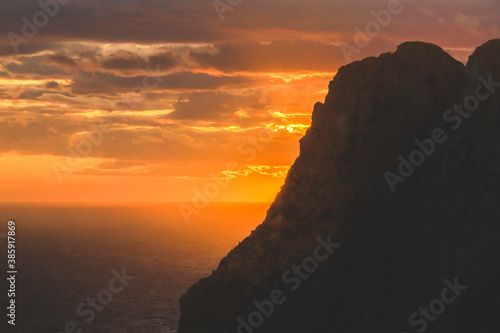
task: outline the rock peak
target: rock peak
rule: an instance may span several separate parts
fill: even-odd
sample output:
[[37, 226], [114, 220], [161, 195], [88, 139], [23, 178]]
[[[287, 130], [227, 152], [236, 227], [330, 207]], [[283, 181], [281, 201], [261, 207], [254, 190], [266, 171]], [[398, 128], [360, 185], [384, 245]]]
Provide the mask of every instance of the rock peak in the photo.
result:
[[410, 42], [405, 42], [399, 45], [396, 52], [411, 52], [415, 51], [420, 52], [426, 52], [430, 51], [439, 52], [445, 52], [442, 48], [434, 44], [426, 42], [418, 41], [408, 41]]
[[487, 42], [477, 48], [469, 58], [467, 65], [467, 67], [476, 72], [483, 71], [494, 71], [500, 68], [500, 39], [495, 39]]

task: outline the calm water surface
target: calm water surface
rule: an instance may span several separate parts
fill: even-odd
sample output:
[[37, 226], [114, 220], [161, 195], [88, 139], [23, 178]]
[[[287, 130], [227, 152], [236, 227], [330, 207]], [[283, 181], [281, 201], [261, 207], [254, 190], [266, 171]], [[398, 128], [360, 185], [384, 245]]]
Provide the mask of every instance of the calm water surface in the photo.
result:
[[[237, 204], [213, 203], [187, 224], [183, 219], [176, 204], [159, 204], [96, 205], [88, 204], [0, 204], [0, 233], [6, 233], [9, 219], [16, 221], [17, 274], [16, 291], [17, 312], [15, 329], [6, 331], [35, 333], [54, 332], [65, 332], [66, 322], [77, 322], [82, 332], [159, 333], [175, 332], [180, 314], [178, 300], [188, 287], [211, 272], [225, 255], [263, 221], [269, 204]], [[87, 302], [87, 298], [95, 298], [102, 289], [106, 288], [113, 277], [112, 270], [121, 271], [123, 267], [128, 275], [136, 277], [120, 292], [112, 295], [112, 299], [95, 317], [90, 323], [84, 323], [91, 315], [79, 316], [76, 310], [79, 304]], [[2, 276], [6, 270], [6, 238], [0, 238]], [[7, 303], [5, 278], [3, 279], [0, 300], [3, 310]], [[5, 327], [6, 320], [2, 320], [0, 327]], [[90, 309], [86, 305], [82, 311]], [[100, 295], [106, 297], [106, 291]]]

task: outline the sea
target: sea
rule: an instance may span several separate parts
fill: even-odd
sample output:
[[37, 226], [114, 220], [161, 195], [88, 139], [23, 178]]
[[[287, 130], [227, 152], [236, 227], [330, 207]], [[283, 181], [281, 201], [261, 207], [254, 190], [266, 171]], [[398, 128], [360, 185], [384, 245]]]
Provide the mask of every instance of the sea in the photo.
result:
[[[0, 332], [53, 333], [67, 332], [118, 333], [176, 333], [180, 314], [179, 298], [190, 286], [216, 269], [221, 259], [264, 220], [269, 203], [213, 203], [186, 221], [181, 214], [177, 203], [134, 204], [103, 204], [1, 203], [0, 208], [0, 265], [2, 280], [0, 293], [1, 315]], [[7, 260], [8, 240], [6, 236], [9, 220], [15, 222], [15, 270], [14, 297], [9, 297], [8, 292], [12, 287]], [[10, 303], [13, 298], [15, 302], [15, 326], [7, 323]]]

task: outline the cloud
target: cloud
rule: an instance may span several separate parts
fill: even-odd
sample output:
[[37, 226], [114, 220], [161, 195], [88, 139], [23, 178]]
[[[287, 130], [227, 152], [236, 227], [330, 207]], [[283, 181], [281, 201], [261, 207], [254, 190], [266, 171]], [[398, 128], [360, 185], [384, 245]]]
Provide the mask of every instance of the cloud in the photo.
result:
[[[26, 44], [22, 44], [19, 48], [17, 55], [30, 55], [35, 54], [42, 51], [49, 50], [57, 50], [57, 44], [52, 41], [46, 41], [39, 38], [39, 39], [33, 40]], [[3, 38], [6, 36], [2, 36], [0, 39], [0, 56], [15, 55], [14, 49], [7, 38]], [[0, 8], [2, 7], [0, 2]], [[4, 22], [0, 19], [0, 22]]]
[[149, 64], [145, 60], [140, 57], [137, 56], [133, 57], [115, 57], [104, 60], [102, 64], [105, 69], [116, 69], [120, 70], [127, 69], [125, 70], [134, 69], [144, 69]]
[[109, 170], [116, 169], [124, 169], [137, 166], [141, 166], [141, 167], [145, 165], [144, 163], [140, 163], [128, 161], [112, 160], [107, 160], [98, 164], [97, 167], [101, 169], [111, 169]]
[[[60, 7], [59, 11], [45, 27], [39, 29], [38, 35], [27, 43], [20, 46], [21, 53], [32, 53], [40, 49], [40, 44], [67, 41], [96, 41], [106, 43], [115, 43], [119, 42], [139, 44], [170, 43], [224, 43], [244, 40], [265, 41], [281, 39], [306, 39], [327, 42], [349, 41], [355, 33], [353, 28], [357, 26], [363, 28], [368, 21], [373, 20], [370, 11], [378, 12], [387, 8], [388, 0], [359, 1], [321, 0], [298, 1], [284, 0], [276, 0], [271, 3], [267, 0], [244, 1], [234, 10], [225, 14], [225, 20], [221, 23], [211, 1], [201, 0], [170, 1], [158, 0], [128, 1], [109, 0], [104, 4], [99, 0], [89, 0], [84, 2], [74, 1]], [[489, 26], [498, 22], [498, 1], [487, 1], [473, 2], [462, 0], [429, 0], [425, 2], [426, 11], [435, 13], [435, 19], [420, 15], [416, 15], [422, 5], [420, 1], [401, 1], [404, 12], [393, 19], [380, 37], [397, 42], [405, 40], [415, 40], [419, 36], [426, 36], [432, 43], [445, 40], [463, 46], [472, 42], [466, 37], [464, 42], [456, 32], [448, 38], [442, 34], [422, 34], [421, 27], [426, 31], [438, 31], [439, 25], [437, 18], [447, 12], [455, 11], [467, 14], [475, 27], [475, 20], [480, 21], [480, 31], [486, 39], [495, 37]], [[29, 21], [41, 8], [37, 1], [25, 0], [8, 0], [0, 2], [0, 20], [4, 33], [12, 32], [20, 35], [23, 24], [21, 18], [26, 17]], [[0, 44], [0, 54], [15, 54], [5, 37]]]
[[149, 174], [150, 168], [146, 163], [138, 163], [124, 160], [111, 159], [100, 162], [96, 159], [94, 166], [83, 166], [79, 168], [64, 168], [64, 160], [59, 161], [61, 167], [60, 172], [64, 173], [94, 176], [129, 176], [127, 177], [146, 176]]
[[261, 175], [271, 176], [274, 178], [285, 178], [290, 168], [290, 166], [280, 166], [258, 165], [249, 165], [247, 166], [246, 166], [250, 171]]
[[33, 89], [23, 89], [25, 90], [21, 92], [17, 98], [18, 99], [35, 99], [43, 95], [45, 91]]
[[248, 114], [253, 110], [257, 110], [265, 108], [265, 104], [261, 102], [261, 94], [258, 92], [250, 92], [246, 94], [237, 94], [225, 92], [197, 92], [180, 95], [178, 100], [174, 105], [174, 111], [163, 118], [175, 119], [217, 120], [231, 118], [240, 109], [246, 109]]
[[[30, 0], [2, 0], [0, 4], [0, 138], [0, 154], [9, 155], [8, 162], [33, 160], [26, 172], [11, 180], [18, 198], [44, 200], [59, 191], [57, 186], [47, 187], [35, 195], [32, 190], [36, 180], [25, 182], [38, 169], [52, 173], [49, 160], [65, 159], [69, 148], [77, 149], [79, 141], [105, 121], [113, 127], [83, 158], [79, 168], [68, 170], [79, 175], [66, 178], [76, 186], [92, 186], [91, 196], [84, 198], [94, 200], [97, 192], [103, 199], [129, 198], [151, 192], [151, 186], [172, 189], [172, 200], [179, 200], [178, 191], [183, 186], [191, 198], [193, 181], [238, 175], [224, 172], [228, 161], [235, 160], [245, 167], [235, 181], [248, 191], [248, 183], [260, 193], [272, 182], [279, 184], [299, 151], [298, 140], [309, 126], [314, 103], [324, 99], [329, 82], [338, 68], [346, 63], [339, 45], [344, 42], [352, 44], [358, 27], [363, 30], [367, 23], [374, 20], [372, 13], [387, 9], [388, 0], [357, 1], [325, 0], [260, 0], [244, 1], [220, 21], [211, 0], [166, 1], [162, 0], [98, 0], [72, 1], [59, 8], [59, 12], [15, 53], [6, 35], [11, 32], [22, 36], [23, 23], [41, 10], [39, 2]], [[393, 17], [391, 21], [353, 60], [393, 51], [399, 43], [408, 40], [422, 40], [434, 43], [463, 60], [479, 45], [500, 34], [499, 1], [441, 0], [414, 1], [402, 0], [403, 12]], [[252, 141], [263, 127], [276, 135], [250, 162], [252, 155], [240, 153], [242, 143], [252, 153]], [[60, 191], [57, 197], [65, 200], [77, 192]], [[131, 191], [117, 191], [128, 181]], [[147, 177], [164, 178], [164, 183]]]
[[46, 82], [45, 87], [47, 89], [57, 89], [61, 88], [60, 84], [58, 82], [54, 81], [49, 81], [51, 82]]
[[38, 77], [40, 76], [61, 77], [68, 77], [68, 72], [59, 66], [51, 64], [51, 59], [47, 63], [47, 58], [44, 54], [39, 56], [23, 56], [17, 57], [14, 61], [4, 64], [4, 68], [12, 74], [25, 74]]
[[76, 67], [78, 65], [77, 64], [73, 59], [61, 54], [51, 54], [46, 57], [49, 63], [55, 63], [59, 65], [64, 65], [72, 67]]
[[180, 60], [172, 53], [166, 53], [154, 54], [146, 58], [131, 54], [121, 49], [118, 53], [102, 61], [103, 68], [117, 70], [146, 70], [147, 68], [154, 69], [159, 68], [162, 72], [173, 68], [180, 64]]
[[228, 43], [216, 45], [216, 52], [203, 52], [197, 51], [191, 52], [191, 58], [206, 68], [214, 68], [224, 72], [236, 72], [240, 71], [263, 72], [304, 72], [302, 71], [315, 72], [319, 71], [328, 72], [333, 72], [346, 62], [341, 49], [336, 45], [307, 40], [298, 40], [296, 41], [274, 41], [269, 43], [249, 42]]
[[480, 20], [471, 16], [466, 15], [462, 13], [458, 13], [455, 17], [455, 21], [456, 25], [461, 27], [465, 30], [474, 33], [478, 33], [480, 28], [481, 24]]
[[271, 81], [260, 78], [253, 78], [249, 76], [239, 75], [226, 76], [222, 75], [213, 75], [205, 73], [197, 73], [186, 71], [169, 74], [156, 76], [153, 72], [150, 76], [143, 75], [130, 77], [119, 76], [112, 73], [94, 72], [79, 72], [73, 79], [71, 86], [72, 92], [76, 94], [90, 94], [107, 93], [111, 95], [115, 95], [119, 92], [146, 92], [152, 90], [212, 90], [222, 88], [238, 88], [245, 87], [249, 85], [271, 83]]

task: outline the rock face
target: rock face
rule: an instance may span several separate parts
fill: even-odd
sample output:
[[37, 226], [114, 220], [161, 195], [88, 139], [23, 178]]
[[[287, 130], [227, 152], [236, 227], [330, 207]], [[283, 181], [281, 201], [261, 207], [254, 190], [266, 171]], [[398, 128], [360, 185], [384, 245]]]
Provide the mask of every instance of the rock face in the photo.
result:
[[[180, 301], [182, 314], [178, 333], [325, 332], [355, 333], [380, 332], [499, 332], [500, 323], [500, 82], [500, 44], [500, 40], [493, 40], [478, 48], [465, 66], [434, 45], [418, 42], [404, 43], [394, 52], [352, 63], [341, 68], [331, 83], [325, 102], [315, 104], [311, 128], [301, 140], [301, 151], [264, 222], [224, 258], [215, 272], [190, 288]], [[327, 241], [329, 235], [334, 242], [343, 244], [316, 268], [308, 257], [314, 257], [318, 236]], [[271, 315], [268, 301], [276, 288], [284, 292]], [[308, 262], [311, 273], [290, 269]], [[259, 315], [254, 300], [264, 306]]]

